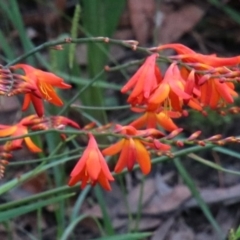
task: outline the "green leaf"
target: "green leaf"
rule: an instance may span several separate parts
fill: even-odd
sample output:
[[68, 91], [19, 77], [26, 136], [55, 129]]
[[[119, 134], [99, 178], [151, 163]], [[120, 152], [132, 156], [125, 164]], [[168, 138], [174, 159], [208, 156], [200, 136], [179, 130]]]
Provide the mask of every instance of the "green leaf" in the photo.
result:
[[114, 235], [114, 230], [110, 216], [109, 216], [105, 201], [103, 196], [102, 189], [98, 186], [97, 185], [94, 189], [95, 194], [101, 209], [103, 216], [104, 225], [106, 233], [109, 235]]
[[219, 239], [223, 239], [224, 234], [223, 233], [220, 227], [212, 215], [212, 214], [207, 204], [205, 203], [197, 189], [197, 188], [193, 180], [178, 158], [175, 158], [174, 161], [175, 165], [184, 181], [188, 187], [194, 197], [198, 203], [203, 212], [205, 216], [211, 224], [214, 229], [219, 236]]
[[60, 196], [37, 202], [24, 206], [17, 208], [5, 211], [1, 211], [0, 218], [0, 222], [6, 221], [10, 219], [21, 215], [26, 213], [31, 212], [45, 206], [61, 201], [61, 200], [66, 199], [74, 195], [74, 193], [69, 193], [71, 194], [67, 194]]
[[[85, 32], [87, 36], [104, 36], [111, 37], [114, 32], [116, 28], [121, 14], [124, 8], [126, 1], [124, 0], [113, 1], [111, 0], [83, 0], [83, 17], [83, 27]], [[107, 61], [108, 53], [109, 53], [108, 46], [95, 43], [88, 43], [88, 68], [90, 77], [92, 77], [98, 73], [99, 71], [103, 69]], [[91, 105], [104, 106], [104, 98], [103, 91], [97, 87], [92, 87], [82, 95], [82, 101], [84, 105]], [[107, 123], [107, 118], [106, 114], [104, 110], [98, 111], [88, 110], [88, 113], [98, 120], [102, 123]], [[107, 77], [103, 77], [104, 80]]]
[[94, 240], [141, 240], [146, 238], [152, 235], [152, 233], [151, 233], [145, 232], [147, 233], [132, 233], [119, 235], [115, 236], [105, 237], [93, 239]]

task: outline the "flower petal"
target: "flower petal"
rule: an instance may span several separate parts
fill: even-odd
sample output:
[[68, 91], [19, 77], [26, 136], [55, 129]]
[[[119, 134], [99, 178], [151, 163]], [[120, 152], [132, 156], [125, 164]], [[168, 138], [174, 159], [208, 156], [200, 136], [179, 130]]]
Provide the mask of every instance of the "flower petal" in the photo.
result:
[[17, 129], [17, 126], [6, 126], [6, 128], [0, 129], [0, 137], [4, 137], [12, 135]]
[[25, 137], [24, 140], [27, 146], [31, 152], [36, 152], [34, 153], [42, 152], [42, 150], [36, 145], [35, 144], [31, 139], [30, 137]]
[[174, 123], [171, 118], [168, 117], [165, 113], [161, 112], [158, 115], [157, 113], [157, 117], [159, 125], [164, 128], [164, 129], [168, 131], [172, 131], [178, 128]]
[[115, 167], [114, 170], [116, 173], [120, 173], [127, 165], [128, 158], [129, 154], [129, 146], [130, 144], [128, 139], [126, 139], [122, 148], [122, 150], [120, 154], [119, 158]]
[[108, 147], [103, 150], [102, 151], [103, 154], [106, 155], [114, 155], [121, 151], [122, 148], [124, 144], [125, 140], [126, 139], [121, 139], [120, 141]]
[[143, 144], [137, 139], [135, 139], [134, 142], [135, 142], [136, 154], [136, 159], [140, 166], [141, 170], [143, 173], [144, 174], [148, 174], [151, 170], [151, 164], [150, 155]]
[[87, 172], [92, 180], [95, 181], [96, 181], [101, 170], [101, 165], [99, 160], [97, 151], [91, 150], [89, 154], [88, 158], [86, 162], [86, 168]]

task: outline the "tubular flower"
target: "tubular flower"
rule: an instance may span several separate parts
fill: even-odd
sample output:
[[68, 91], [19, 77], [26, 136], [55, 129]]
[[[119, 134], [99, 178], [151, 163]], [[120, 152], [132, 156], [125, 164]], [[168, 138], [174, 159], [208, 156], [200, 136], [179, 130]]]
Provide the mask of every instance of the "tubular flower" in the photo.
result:
[[[0, 125], [0, 137], [5, 137], [9, 136], [13, 137], [17, 137], [28, 134], [28, 129], [26, 125], [25, 126], [26, 122], [31, 121], [35, 115], [31, 115], [31, 116], [25, 118], [15, 125], [11, 126], [7, 125]], [[23, 137], [25, 138], [21, 138], [10, 141], [11, 144], [10, 145], [11, 147], [17, 149], [17, 148], [21, 148], [23, 139], [30, 151], [37, 153], [42, 151], [40, 148], [33, 143], [30, 137]]]
[[81, 157], [76, 165], [72, 171], [70, 175], [70, 180], [68, 183], [69, 187], [74, 185], [79, 181], [81, 181], [81, 188], [83, 189], [86, 185], [88, 182], [93, 186], [98, 182], [103, 188], [107, 190], [111, 190], [111, 185], [110, 187], [109, 181], [114, 181], [114, 179], [111, 174], [109, 170], [106, 162], [102, 154], [99, 149], [96, 141], [93, 135], [89, 133], [89, 140], [88, 145], [86, 149], [83, 153]]
[[118, 142], [106, 148], [102, 151], [103, 155], [114, 155], [120, 152], [119, 158], [116, 165], [114, 170], [116, 173], [120, 173], [126, 166], [130, 172], [131, 171], [136, 161], [138, 162], [141, 170], [144, 174], [148, 174], [150, 172], [151, 168], [151, 164], [150, 155], [145, 146], [144, 145], [144, 141], [141, 140], [136, 138], [132, 138], [135, 136], [139, 136], [143, 133], [139, 134], [139, 133], [135, 128], [131, 126], [127, 126], [121, 127], [119, 125], [119, 129], [122, 134], [126, 134], [126, 137], [122, 139]]
[[147, 57], [147, 58], [144, 63], [138, 70], [121, 90], [122, 93], [125, 93], [131, 89], [133, 89], [130, 95], [129, 96], [127, 101], [133, 105], [146, 103], [145, 102], [149, 97], [152, 91], [155, 89], [162, 78], [161, 73], [159, 69], [156, 64], [156, 59], [158, 56], [158, 54], [152, 54], [151, 56]]
[[[234, 92], [234, 87], [233, 83], [227, 82], [221, 82], [221, 76], [222, 72], [226, 74], [226, 76], [234, 77], [234, 76], [239, 74], [239, 72], [229, 70], [226, 66], [232, 66], [236, 65], [240, 63], [240, 56], [229, 58], [218, 58], [215, 54], [209, 55], [205, 55], [197, 53], [185, 46], [181, 44], [165, 44], [157, 48], [160, 50], [167, 48], [172, 48], [179, 54], [177, 58], [184, 62], [193, 64], [192, 65], [193, 70], [190, 72], [184, 67], [181, 68], [181, 76], [185, 79], [186, 83], [185, 88], [185, 92], [195, 95], [196, 98], [186, 101], [190, 107], [195, 108], [193, 109], [201, 110], [201, 104], [204, 106], [209, 106], [213, 109], [223, 106], [227, 103], [230, 104], [234, 102], [233, 98], [239, 96], [235, 90]], [[205, 71], [205, 75], [196, 74], [195, 70]]]
[[209, 106], [213, 109], [217, 108], [219, 104], [221, 105], [225, 105], [226, 103], [230, 104], [234, 102], [233, 97], [237, 97], [238, 96], [237, 92], [234, 91], [234, 87], [233, 83], [229, 82], [222, 83], [217, 79], [209, 79], [209, 80], [199, 87], [199, 89], [201, 93], [200, 100], [205, 106]]
[[168, 44], [162, 45], [158, 47], [158, 50], [162, 50], [164, 49], [171, 48], [173, 49], [179, 54], [178, 59], [180, 59], [184, 62], [199, 63], [203, 63], [212, 67], [231, 66], [232, 66], [236, 65], [240, 63], [240, 56], [225, 58], [218, 57], [214, 54], [208, 55], [197, 53], [191, 49], [186, 46], [181, 44], [174, 43], [172, 44]]
[[[172, 131], [178, 128], [172, 120], [171, 118], [178, 118], [182, 115], [178, 112], [168, 111], [163, 110], [159, 112], [159, 110], [148, 110], [140, 109], [145, 112], [144, 113], [144, 114], [137, 119], [130, 123], [129, 126], [133, 126], [134, 128], [139, 129], [143, 127], [150, 128], [156, 128], [158, 124], [164, 129], [168, 131]], [[133, 108], [132, 111], [138, 110], [137, 108]]]
[[66, 89], [71, 88], [71, 85], [64, 83], [63, 79], [57, 76], [52, 73], [43, 71], [35, 68], [31, 66], [24, 64], [17, 64], [13, 66], [12, 65], [12, 69], [21, 69], [25, 72], [25, 76], [23, 76], [25, 80], [26, 81], [31, 83], [35, 86], [37, 90], [37, 94], [40, 95], [40, 98], [35, 95], [31, 93], [27, 93], [25, 96], [23, 105], [22, 110], [26, 110], [29, 106], [31, 101], [39, 117], [43, 116], [44, 111], [42, 99], [44, 99], [57, 106], [62, 106], [63, 104], [62, 100], [59, 98], [55, 91], [53, 87], [57, 87], [59, 88]]
[[[209, 73], [204, 75], [205, 76], [201, 76], [195, 73], [195, 70], [192, 70], [190, 73], [185, 70], [182, 71], [182, 74], [186, 80], [185, 92], [193, 94], [197, 98], [193, 98], [194, 102], [188, 102], [188, 105], [195, 109], [200, 110], [196, 101], [200, 102], [204, 106], [208, 106], [214, 109], [220, 106], [221, 107], [227, 104], [226, 103], [230, 104], [234, 102], [233, 98], [239, 96], [235, 90], [234, 92], [235, 85], [231, 82], [221, 82], [221, 72], [217, 72], [223, 70], [220, 68], [216, 69], [213, 73], [210, 72], [212, 71], [209, 67]], [[197, 68], [197, 70], [208, 70], [208, 66], [204, 64], [200, 64]], [[211, 76], [212, 74], [216, 77], [213, 78]], [[232, 74], [230, 71], [230, 75]]]
[[160, 104], [167, 110], [170, 110], [181, 111], [182, 109], [183, 100], [190, 100], [191, 96], [184, 91], [185, 86], [185, 82], [183, 78], [182, 79], [181, 74], [176, 64], [177, 63], [172, 63], [167, 70], [163, 79], [158, 85], [158, 86], [148, 99], [148, 103], [147, 103], [149, 108], [154, 109], [158, 108]]

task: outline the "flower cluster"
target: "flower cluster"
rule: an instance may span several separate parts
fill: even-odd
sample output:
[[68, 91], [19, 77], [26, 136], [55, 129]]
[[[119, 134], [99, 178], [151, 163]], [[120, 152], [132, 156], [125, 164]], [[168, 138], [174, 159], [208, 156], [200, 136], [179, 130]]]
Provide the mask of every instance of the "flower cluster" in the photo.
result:
[[125, 93], [132, 90], [127, 100], [133, 107], [132, 111], [145, 112], [141, 117], [133, 121], [130, 125], [139, 128], [146, 126], [147, 128], [154, 127], [158, 124], [167, 131], [172, 131], [178, 127], [171, 120], [186, 114], [186, 109], [193, 109], [206, 114], [204, 110], [207, 107], [219, 110], [234, 102], [234, 98], [238, 96], [233, 83], [240, 77], [240, 72], [237, 66], [240, 62], [240, 57], [224, 58], [220, 58], [214, 55], [205, 55], [197, 53], [185, 46], [180, 44], [166, 44], [153, 49], [159, 51], [168, 48], [174, 49], [179, 55], [169, 57], [171, 63], [163, 76], [157, 64], [158, 53], [154, 53], [148, 57], [144, 63], [122, 89], [121, 92]]
[[[117, 124], [109, 124], [96, 128], [93, 122], [81, 128], [77, 123], [64, 116], [44, 116], [44, 100], [57, 106], [63, 106], [63, 102], [54, 89], [56, 87], [62, 89], [68, 89], [72, 86], [65, 83], [63, 79], [52, 73], [43, 71], [26, 64], [17, 64], [7, 68], [0, 65], [0, 95], [11, 96], [18, 94], [25, 94], [22, 108], [24, 112], [31, 103], [37, 113], [24, 118], [14, 125], [0, 125], [0, 138], [10, 137], [6, 143], [0, 147], [0, 177], [3, 177], [4, 170], [13, 151], [20, 149], [25, 144], [31, 152], [37, 153], [42, 151], [31, 139], [31, 133], [35, 131], [42, 131], [54, 129], [59, 131], [68, 126], [76, 129], [75, 133], [88, 135], [88, 143], [79, 160], [70, 174], [68, 185], [72, 186], [81, 181], [81, 189], [89, 183], [93, 186], [98, 182], [105, 190], [111, 190], [110, 182], [114, 180], [104, 156], [111, 156], [118, 155], [118, 159], [113, 169], [116, 174], [121, 173], [126, 167], [130, 172], [137, 162], [143, 174], [148, 174], [151, 170], [151, 154], [172, 156], [171, 149], [172, 143], [181, 148], [186, 144], [197, 144], [203, 146], [207, 143], [221, 145], [231, 142], [240, 142], [236, 137], [229, 137], [223, 138], [220, 134], [199, 141], [200, 131], [195, 132], [185, 140], [173, 140], [177, 135], [184, 130], [175, 124], [174, 119], [187, 115], [190, 108], [207, 116], [206, 109], [215, 110], [222, 114], [227, 113], [240, 113], [239, 107], [230, 106], [238, 95], [235, 89], [234, 82], [240, 80], [240, 72], [238, 66], [240, 62], [240, 57], [222, 58], [212, 55], [205, 55], [197, 53], [182, 44], [166, 44], [149, 50], [151, 53], [137, 71], [121, 89], [121, 93], [129, 93], [127, 100], [133, 112], [141, 113], [141, 116], [124, 126]], [[168, 48], [174, 49], [178, 54], [168, 57], [169, 66], [163, 75], [156, 61], [161, 58], [160, 51]], [[101, 149], [94, 136], [105, 132], [117, 138], [116, 143]], [[64, 140], [66, 137], [62, 132], [61, 136]]]

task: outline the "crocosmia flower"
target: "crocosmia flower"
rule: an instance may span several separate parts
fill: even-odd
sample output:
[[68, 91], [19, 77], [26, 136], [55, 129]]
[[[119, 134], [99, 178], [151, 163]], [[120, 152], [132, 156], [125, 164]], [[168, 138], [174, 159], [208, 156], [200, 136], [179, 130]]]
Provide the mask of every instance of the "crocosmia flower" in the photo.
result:
[[164, 110], [159, 111], [159, 110], [139, 109], [137, 108], [132, 108], [132, 110], [137, 112], [141, 112], [144, 114], [130, 123], [129, 126], [132, 126], [137, 129], [140, 129], [144, 127], [149, 128], [156, 128], [157, 126], [158, 125], [162, 127], [164, 129], [171, 132], [172, 131], [178, 128], [176, 124], [173, 122], [172, 118], [178, 118], [182, 115], [178, 112], [176, 112]]
[[172, 63], [167, 70], [165, 74], [164, 78], [158, 85], [158, 86], [154, 92], [150, 97], [148, 101], [148, 106], [152, 108], [158, 108], [161, 103], [164, 107], [166, 107], [170, 110], [172, 110], [181, 111], [182, 109], [183, 100], [188, 100], [192, 97], [184, 91], [185, 86], [185, 82], [183, 78], [182, 79], [181, 74], [176, 63]]
[[127, 83], [123, 87], [121, 90], [122, 93], [126, 93], [127, 91], [132, 90], [132, 91], [127, 101], [133, 105], [146, 103], [146, 99], [148, 99], [151, 93], [157, 86], [159, 82], [162, 78], [160, 71], [156, 64], [156, 59], [158, 55], [159, 54], [152, 54], [151, 56], [147, 57], [147, 58], [143, 64]]
[[23, 105], [22, 110], [26, 110], [29, 106], [32, 101], [32, 103], [38, 115], [39, 116], [43, 116], [44, 112], [43, 104], [42, 99], [43, 99], [57, 106], [62, 106], [63, 104], [62, 100], [61, 100], [57, 94], [54, 89], [54, 87], [65, 89], [71, 88], [71, 85], [64, 83], [63, 79], [59, 77], [52, 73], [43, 71], [35, 68], [26, 64], [17, 64], [13, 66], [12, 65], [12, 69], [22, 69], [25, 73], [25, 78], [24, 76], [25, 81], [33, 83], [36, 87], [37, 91], [41, 97], [41, 98], [37, 97], [36, 94], [30, 93], [25, 94], [24, 102]]
[[111, 190], [111, 185], [110, 187], [109, 181], [114, 181], [114, 178], [113, 178], [106, 162], [102, 154], [99, 149], [96, 141], [93, 135], [89, 133], [89, 140], [88, 145], [86, 149], [83, 153], [81, 157], [76, 165], [72, 171], [70, 175], [70, 180], [68, 184], [70, 186], [74, 186], [77, 182], [81, 182], [81, 187], [82, 189], [87, 185], [85, 184], [89, 183], [94, 186], [98, 182], [103, 188], [107, 190]]
[[126, 166], [130, 172], [132, 170], [135, 163], [135, 161], [139, 163], [141, 171], [145, 174], [149, 173], [151, 169], [151, 164], [150, 155], [145, 146], [144, 145], [143, 141], [137, 138], [132, 138], [135, 136], [141, 136], [142, 132], [139, 134], [138, 130], [131, 126], [117, 126], [119, 129], [120, 133], [124, 134], [127, 136], [116, 143], [104, 149], [102, 152], [105, 155], [114, 155], [120, 152], [119, 158], [116, 165], [114, 170], [116, 173], [120, 173]]
[[[0, 125], [0, 137], [5, 137], [9, 136], [13, 137], [17, 137], [19, 136], [28, 134], [28, 129], [26, 125], [24, 125], [36, 116], [34, 115], [32, 115], [25, 118], [24, 118], [18, 123], [12, 126], [6, 125]], [[31, 139], [30, 137], [23, 137], [25, 138], [21, 138], [10, 141], [12, 148], [21, 148], [22, 146], [22, 142], [24, 141], [31, 152], [35, 152], [35, 153], [43, 151], [36, 145], [35, 144]]]

